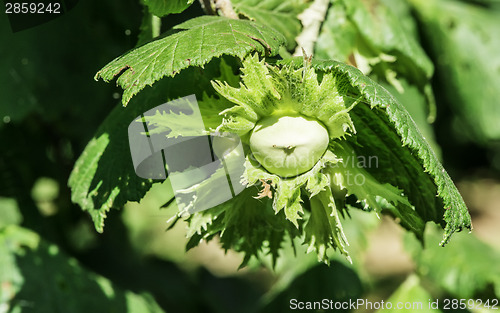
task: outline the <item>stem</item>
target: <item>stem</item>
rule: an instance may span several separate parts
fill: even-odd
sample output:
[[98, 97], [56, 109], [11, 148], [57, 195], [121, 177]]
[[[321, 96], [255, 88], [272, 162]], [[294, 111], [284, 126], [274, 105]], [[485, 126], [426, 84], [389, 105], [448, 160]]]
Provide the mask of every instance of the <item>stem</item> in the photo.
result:
[[161, 18], [155, 15], [151, 14], [151, 28], [152, 38], [155, 38], [159, 36], [161, 32]]
[[136, 46], [139, 46], [146, 43], [159, 36], [161, 32], [161, 18], [149, 12], [147, 6], [143, 6], [143, 17], [140, 28], [140, 32], [138, 36], [138, 40]]
[[237, 14], [234, 10], [233, 8], [230, 0], [214, 0], [216, 9], [218, 9], [223, 16], [233, 19], [238, 19], [238, 15]]
[[306, 10], [299, 15], [299, 19], [301, 20], [303, 26], [303, 30], [296, 39], [298, 45], [294, 53], [295, 56], [300, 56], [304, 50], [308, 55], [312, 55], [314, 51], [314, 44], [317, 40], [321, 26], [327, 14], [330, 1], [328, 0], [315, 0]]

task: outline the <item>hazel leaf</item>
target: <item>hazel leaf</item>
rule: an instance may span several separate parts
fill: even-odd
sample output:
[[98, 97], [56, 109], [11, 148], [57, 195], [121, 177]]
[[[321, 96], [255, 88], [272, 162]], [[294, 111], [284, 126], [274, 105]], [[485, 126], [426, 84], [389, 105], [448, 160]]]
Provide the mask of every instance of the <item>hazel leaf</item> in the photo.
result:
[[140, 47], [133, 49], [109, 63], [96, 74], [95, 79], [102, 78], [106, 83], [118, 76], [116, 84], [124, 89], [122, 100], [123, 105], [127, 105], [131, 98], [147, 86], [166, 76], [173, 77], [181, 71], [192, 66], [203, 66], [213, 59], [225, 55], [230, 55], [242, 58], [251, 52], [257, 52], [262, 55], [277, 55], [280, 46], [285, 43], [285, 39], [279, 32], [255, 22], [212, 16], [201, 16], [177, 25], [169, 33]]

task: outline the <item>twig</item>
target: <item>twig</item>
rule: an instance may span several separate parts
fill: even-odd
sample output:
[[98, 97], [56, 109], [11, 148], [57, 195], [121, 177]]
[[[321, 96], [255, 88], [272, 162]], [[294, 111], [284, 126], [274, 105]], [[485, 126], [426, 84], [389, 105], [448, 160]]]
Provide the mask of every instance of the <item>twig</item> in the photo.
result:
[[238, 19], [238, 15], [236, 13], [233, 8], [230, 0], [215, 0], [215, 7], [220, 11], [223, 16], [233, 19]]
[[158, 37], [161, 33], [161, 27], [162, 23], [161, 18], [155, 15], [151, 14], [151, 25], [152, 37], [154, 38]]
[[300, 19], [303, 25], [303, 30], [296, 39], [298, 45], [294, 53], [295, 56], [300, 56], [304, 50], [308, 55], [312, 55], [314, 51], [314, 45], [318, 38], [321, 25], [324, 20], [327, 13], [330, 1], [328, 0], [315, 0], [306, 10], [299, 15], [299, 19]]

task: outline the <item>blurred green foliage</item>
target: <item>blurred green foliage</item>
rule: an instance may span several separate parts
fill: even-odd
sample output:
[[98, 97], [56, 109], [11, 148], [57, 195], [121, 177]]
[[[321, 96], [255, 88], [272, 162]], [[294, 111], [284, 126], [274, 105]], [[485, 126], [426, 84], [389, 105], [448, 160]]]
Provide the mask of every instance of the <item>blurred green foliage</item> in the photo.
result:
[[440, 287], [446, 292], [460, 299], [476, 299], [486, 295], [492, 298], [500, 298], [500, 267], [496, 266], [500, 257], [500, 252], [493, 250], [487, 245], [474, 236], [470, 236], [466, 233], [458, 234], [446, 249], [430, 244], [439, 232], [437, 226], [432, 224], [427, 226], [426, 235], [426, 244], [425, 248], [413, 238], [408, 235], [405, 241], [406, 246], [416, 263], [418, 273]]
[[[310, 301], [325, 298], [333, 299], [380, 298], [398, 301], [470, 297], [485, 298], [500, 297], [499, 252], [476, 237], [459, 234], [446, 248], [430, 245], [440, 240], [429, 224], [424, 247], [409, 234], [405, 236], [406, 246], [415, 264], [415, 273], [382, 277], [370, 272], [362, 261], [351, 264], [332, 256], [332, 266], [318, 265], [314, 256], [290, 249], [283, 251], [273, 273], [270, 258], [262, 264], [251, 261], [247, 269], [235, 271], [243, 256], [236, 254], [209, 258], [212, 248], [184, 253], [183, 224], [177, 225], [173, 233], [163, 233], [176, 205], [170, 201], [168, 183], [158, 184], [148, 194], [149, 185], [135, 186], [131, 192], [138, 193], [137, 200], [146, 195], [140, 204], [117, 199], [114, 206], [126, 206], [124, 213], [111, 210], [105, 233], [97, 235], [87, 213], [72, 203], [67, 182], [75, 161], [89, 141], [98, 140], [103, 133], [109, 133], [106, 144], [97, 145], [112, 179], [101, 183], [128, 186], [127, 176], [133, 175], [128, 146], [119, 146], [122, 155], [106, 155], [107, 145], [119, 145], [125, 135], [118, 130], [98, 129], [104, 120], [118, 115], [137, 116], [132, 106], [125, 111], [120, 105], [120, 89], [112, 85], [94, 82], [93, 75], [111, 59], [136, 46], [141, 26], [143, 9], [139, 0], [82, 1], [66, 15], [34, 28], [15, 33], [10, 30], [6, 14], [0, 14], [0, 312], [221, 312], [287, 312], [289, 299], [295, 297]], [[317, 56], [349, 61], [353, 52], [367, 64], [373, 78], [386, 85], [406, 107], [436, 151], [440, 149], [447, 169], [458, 179], [480, 170], [497, 179], [500, 167], [498, 125], [499, 46], [498, 39], [499, 4], [494, 0], [458, 1], [371, 1], [332, 1], [320, 32], [315, 52]], [[210, 78], [222, 75], [217, 59], [203, 69], [193, 68], [179, 74], [180, 79], [164, 79], [133, 100], [151, 107], [194, 88], [181, 83], [190, 78], [200, 91]], [[257, 20], [285, 14], [282, 25], [278, 18], [267, 23], [287, 29], [288, 49], [292, 50], [296, 43], [289, 41], [301, 30], [296, 16], [304, 6], [296, 1], [282, 1], [289, 6], [277, 7], [275, 0], [255, 7], [255, 1], [235, 0], [237, 13]], [[344, 228], [350, 239], [353, 260], [364, 260], [378, 221], [361, 212], [346, 218]], [[164, 16], [162, 31], [203, 12], [199, 3], [195, 1], [185, 12]], [[432, 93], [437, 98], [437, 121], [432, 126], [426, 122], [432, 107]], [[177, 8], [187, 8], [190, 1], [176, 1]], [[157, 208], [165, 203], [170, 204], [164, 211]], [[160, 4], [155, 10], [165, 10]]]
[[164, 312], [150, 295], [138, 295], [128, 291], [121, 290], [104, 277], [89, 272], [81, 267], [75, 259], [69, 258], [54, 244], [49, 244], [40, 238], [38, 234], [20, 227], [11, 225], [2, 229], [0, 233], [0, 279], [2, 286], [0, 297], [4, 311], [22, 312], [26, 311], [41, 312], [52, 312], [56, 311], [77, 312]]

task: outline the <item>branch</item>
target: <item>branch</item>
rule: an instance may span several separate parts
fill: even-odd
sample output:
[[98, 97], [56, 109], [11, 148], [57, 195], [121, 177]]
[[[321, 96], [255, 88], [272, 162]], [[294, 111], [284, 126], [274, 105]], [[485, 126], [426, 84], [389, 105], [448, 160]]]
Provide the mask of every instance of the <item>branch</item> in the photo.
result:
[[312, 55], [314, 51], [314, 45], [318, 38], [321, 25], [325, 18], [328, 10], [330, 0], [315, 0], [311, 5], [298, 16], [301, 21], [303, 25], [303, 30], [296, 39], [298, 45], [294, 53], [295, 56], [300, 56], [304, 50], [308, 55]]
[[235, 12], [233, 8], [230, 0], [214, 0], [215, 2], [215, 7], [220, 11], [223, 16], [233, 19], [238, 19], [238, 16], [236, 12]]

